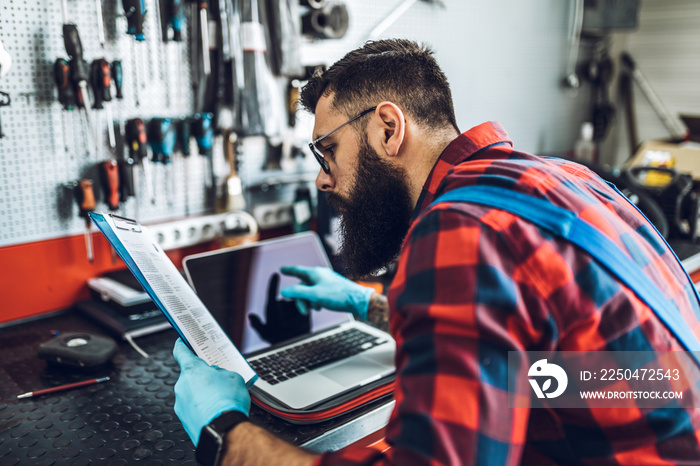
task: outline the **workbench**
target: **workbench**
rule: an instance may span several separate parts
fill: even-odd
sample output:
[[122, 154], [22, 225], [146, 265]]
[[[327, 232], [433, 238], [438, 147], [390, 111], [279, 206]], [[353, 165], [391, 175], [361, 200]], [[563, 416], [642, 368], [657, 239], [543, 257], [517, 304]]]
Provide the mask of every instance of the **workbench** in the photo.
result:
[[[0, 366], [0, 466], [33, 464], [40, 465], [124, 465], [141, 464], [152, 466], [169, 464], [195, 465], [194, 447], [173, 410], [174, 400], [173, 387], [179, 375], [179, 367], [172, 355], [172, 347], [178, 335], [172, 329], [139, 338], [137, 344], [151, 356], [147, 360], [127, 344], [119, 341], [119, 350], [111, 362], [95, 370], [87, 371], [48, 364], [37, 356], [37, 347], [60, 332], [87, 332], [105, 335], [103, 331], [74, 310], [67, 310], [50, 316], [0, 328], [0, 345], [3, 357]], [[337, 450], [381, 429], [387, 423], [394, 401], [376, 401], [342, 417], [316, 424], [302, 425], [290, 424], [253, 406], [250, 413], [250, 420], [285, 440], [315, 452]], [[25, 399], [17, 399], [18, 394], [87, 379], [110, 376], [107, 382]]]
[[[174, 400], [173, 388], [180, 368], [172, 356], [172, 348], [177, 335], [172, 329], [139, 338], [136, 343], [151, 356], [146, 360], [125, 342], [119, 342], [119, 350], [111, 363], [95, 371], [87, 372], [50, 366], [36, 356], [38, 346], [60, 332], [87, 332], [105, 335], [103, 330], [74, 310], [68, 310], [53, 315], [0, 328], [0, 347], [3, 357], [0, 366], [0, 466], [33, 464], [40, 465], [123, 465], [142, 464], [150, 466], [170, 464], [195, 465], [194, 447], [173, 410]], [[376, 436], [386, 424], [393, 406], [393, 401], [378, 401], [337, 419], [309, 425], [293, 425], [252, 406], [250, 420], [285, 440], [315, 452], [334, 451], [372, 435]], [[30, 391], [103, 376], [112, 378], [107, 382], [43, 396], [19, 400], [16, 395]], [[700, 245], [682, 242], [671, 243], [696, 283], [700, 277]]]

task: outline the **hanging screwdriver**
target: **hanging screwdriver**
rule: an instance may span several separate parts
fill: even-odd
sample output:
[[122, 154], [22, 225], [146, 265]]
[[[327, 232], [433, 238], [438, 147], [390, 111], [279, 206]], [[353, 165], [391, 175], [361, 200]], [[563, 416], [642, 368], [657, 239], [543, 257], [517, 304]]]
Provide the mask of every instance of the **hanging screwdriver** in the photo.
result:
[[213, 131], [212, 123], [213, 113], [198, 113], [193, 116], [191, 126], [191, 132], [195, 139], [199, 150], [199, 154], [205, 157], [206, 170], [205, 171], [205, 186], [212, 189], [213, 183], [213, 167], [212, 163]]
[[105, 46], [105, 38], [104, 23], [102, 11], [102, 0], [95, 0], [96, 8], [96, 12], [98, 32], [98, 40], [103, 50]]
[[207, 0], [198, 0], [199, 12], [199, 17], [201, 37], [200, 37], [202, 48], [202, 55], [203, 71], [205, 76], [210, 76], [211, 71], [209, 39], [208, 20], [208, 5]]
[[182, 154], [186, 157], [191, 154], [190, 144], [191, 138], [191, 122], [189, 117], [181, 117], [177, 123], [177, 133], [177, 146]]
[[137, 70], [142, 67], [137, 66], [137, 61], [142, 61], [137, 59], [136, 55], [137, 49], [135, 45], [136, 41], [140, 42], [145, 41], [145, 36], [143, 30], [144, 19], [146, 12], [144, 0], [122, 0], [122, 4], [124, 9], [127, 20], [127, 34], [134, 36], [135, 41], [132, 44], [132, 55], [133, 83], [134, 97], [136, 106], [140, 106], [138, 95], [138, 88], [140, 84], [138, 79]]
[[[99, 164], [101, 183], [105, 193], [105, 202], [111, 211], [115, 211], [119, 209], [120, 200], [119, 187], [120, 181], [118, 163], [114, 160], [110, 160]], [[117, 255], [115, 249], [111, 248], [112, 263], [116, 263], [117, 259]]]
[[127, 34], [134, 36], [135, 40], [140, 41], [145, 41], [145, 36], [143, 30], [143, 23], [146, 12], [144, 0], [122, 0], [122, 4], [124, 9], [127, 20]]
[[[72, 111], [77, 105], [76, 95], [73, 83], [70, 78], [70, 68], [68, 62], [62, 58], [58, 58], [54, 63], [54, 80], [58, 89], [58, 97], [59, 101], [62, 105], [64, 110], [68, 111]], [[68, 134], [73, 134], [72, 118], [70, 121], [70, 132], [67, 132], [65, 126], [65, 115], [62, 120], [64, 144], [65, 144], [65, 151], [69, 153]]]
[[176, 63], [178, 71], [177, 76], [177, 93], [178, 105], [182, 106], [183, 102], [182, 95], [183, 84], [182, 61], [182, 55], [183, 51], [181, 42], [183, 38], [182, 31], [183, 25], [185, 18], [185, 13], [184, 0], [166, 0], [166, 7], [164, 8], [166, 16], [165, 24], [167, 25], [163, 30], [163, 41], [167, 43], [168, 37], [168, 31], [169, 27], [173, 31], [172, 38], [177, 44], [177, 63]]
[[[149, 50], [150, 57], [154, 56], [158, 59], [149, 59], [148, 64], [149, 66], [150, 78], [154, 80], [154, 67], [156, 63], [158, 63], [159, 73], [159, 78], [161, 81], [165, 80], [167, 86], [168, 75], [165, 74], [161, 63], [162, 56], [161, 52], [162, 50], [158, 40], [152, 40], [150, 43], [151, 47], [155, 47], [155, 54], [150, 47]], [[161, 11], [161, 0], [154, 0], [155, 10], [155, 14], [149, 15], [155, 25], [152, 25], [153, 30], [163, 32], [163, 20]], [[166, 90], [166, 98], [169, 94]]]
[[[104, 109], [103, 100], [103, 93], [101, 92], [100, 73], [98, 60], [95, 60], [91, 63], [89, 75], [89, 83], [91, 87], [93, 96], [93, 103], [91, 108], [95, 110], [100, 110]], [[96, 136], [97, 157], [102, 160], [104, 153], [102, 123], [102, 113], [97, 111], [93, 114], [95, 114], [96, 131], [95, 138]]]
[[133, 175], [133, 170], [134, 160], [128, 156], [118, 161], [119, 171], [119, 181], [120, 179], [119, 188], [119, 194], [121, 202], [126, 202], [128, 197], [134, 197], [135, 193]]
[[[86, 156], [90, 157], [91, 148], [90, 147], [90, 129], [87, 123], [87, 119], [80, 119], [82, 135], [85, 143]], [[79, 91], [75, 85], [76, 89], [76, 106], [83, 114], [85, 111], [85, 107], [83, 99], [83, 95]], [[97, 149], [97, 145], [95, 145], [94, 149]], [[92, 135], [92, 139], [94, 139], [94, 135]]]
[[213, 130], [212, 123], [213, 113], [198, 113], [193, 116], [191, 124], [191, 132], [195, 139], [196, 140], [200, 155], [207, 156], [211, 155], [213, 143]]
[[76, 24], [63, 24], [63, 31], [64, 45], [67, 53], [70, 58], [71, 79], [77, 84], [79, 97], [83, 102], [88, 125], [94, 137], [96, 137], [96, 130], [91, 109], [89, 103], [87, 83], [88, 77], [87, 66], [83, 59], [83, 51], [81, 41]]
[[148, 159], [147, 137], [143, 120], [139, 118], [135, 118], [127, 121], [125, 131], [125, 137], [129, 152], [129, 156], [133, 159], [135, 163], [141, 163], [144, 173], [147, 192], [152, 204], [155, 204], [155, 198], [152, 189], [150, 167], [150, 163]]
[[[134, 185], [134, 160], [126, 149], [126, 143], [124, 133], [120, 127], [114, 127], [119, 131], [116, 131], [117, 139], [117, 147], [116, 149], [119, 172], [119, 194], [121, 203], [126, 203], [130, 197], [134, 197], [136, 193]], [[134, 206], [135, 211], [134, 218], [139, 218], [138, 211], [138, 202]]]
[[[111, 81], [115, 86], [115, 98], [120, 101], [124, 99], [123, 90], [123, 75], [122, 62], [119, 60], [115, 60], [110, 64], [111, 77]], [[118, 110], [118, 118], [119, 122], [120, 130], [123, 135], [124, 131], [124, 120], [122, 114], [121, 104], [117, 106]]]
[[58, 90], [58, 97], [60, 102], [65, 110], [71, 111], [77, 104], [75, 91], [70, 76], [70, 69], [69, 64], [64, 58], [57, 58], [54, 64], [54, 77]]
[[[128, 151], [124, 152], [125, 123], [122, 114], [121, 105], [118, 105], [118, 117], [120, 133], [120, 144], [116, 151], [122, 154], [122, 158], [118, 159], [120, 182], [120, 197], [123, 202], [126, 202], [127, 198], [135, 196], [133, 168], [134, 163], [134, 159], [130, 156]], [[122, 62], [119, 60], [114, 60], [110, 65], [111, 82], [115, 85], [115, 98], [118, 100], [123, 100], [123, 75]]]
[[171, 17], [174, 11], [174, 7], [171, 0], [156, 0], [156, 13], [158, 25], [161, 36], [162, 45], [155, 41], [157, 54], [159, 59], [159, 75], [161, 80], [165, 85], [164, 92], [165, 90], [166, 105], [169, 109], [171, 101], [171, 93], [170, 76], [167, 72], [170, 68], [168, 37], [170, 26], [172, 22]]
[[110, 160], [100, 163], [101, 180], [105, 194], [105, 202], [111, 211], [115, 211], [119, 209], [120, 199], [120, 186], [119, 169], [116, 160]]
[[[64, 110], [71, 111], [75, 108], [79, 109], [84, 108], [82, 100], [82, 94], [79, 93], [77, 87], [71, 77], [72, 76], [71, 63], [62, 58], [58, 58], [54, 64], [54, 78], [58, 88], [59, 94], [59, 101], [63, 106]], [[84, 121], [80, 119], [82, 132], [86, 150], [89, 157], [90, 145], [89, 138], [82, 125]], [[63, 135], [66, 142], [66, 151], [68, 151], [67, 140], [69, 135], [74, 134], [73, 127], [73, 118], [69, 118], [69, 128], [68, 135]]]
[[191, 80], [192, 90], [196, 93], [199, 86], [199, 81], [201, 73], [200, 61], [198, 57], [199, 49], [196, 38], [198, 33], [197, 28], [199, 24], [198, 17], [198, 0], [185, 0], [189, 4], [190, 13], [189, 11], [188, 32], [188, 36], [190, 43], [189, 48], [190, 54], [189, 58], [190, 62]]
[[104, 57], [93, 61], [91, 67], [90, 78], [90, 82], [93, 90], [94, 102], [93, 108], [98, 109], [104, 108], [107, 118], [107, 126], [109, 138], [109, 144], [111, 148], [116, 148], [116, 139], [114, 131], [112, 110], [111, 107], [111, 74], [109, 62]]
[[170, 118], [155, 118], [150, 120], [147, 126], [147, 138], [153, 154], [153, 161], [167, 164], [171, 162], [172, 153], [174, 149], [176, 141], [176, 135], [175, 128]]
[[182, 42], [182, 31], [183, 23], [185, 18], [184, 5], [184, 0], [169, 0], [169, 24], [173, 31], [173, 40], [177, 42]]
[[135, 196], [133, 166], [135, 162], [129, 151], [124, 149], [126, 144], [124, 132], [119, 131], [119, 136], [117, 145], [117, 149], [119, 170], [119, 193], [121, 202], [126, 202], [127, 198]]
[[153, 176], [153, 192], [156, 193], [159, 191], [159, 173], [160, 169], [157, 165], [161, 162], [162, 144], [166, 134], [162, 130], [162, 125], [165, 124], [165, 119], [155, 118], [149, 121], [146, 126], [146, 130], [147, 140], [150, 147], [152, 156], [151, 161], [154, 165]]
[[[209, 46], [208, 15], [208, 5], [207, 0], [187, 0], [192, 4], [191, 40], [197, 40], [195, 30], [199, 33], [198, 44], [191, 47], [192, 53], [191, 63], [197, 65], [192, 67], [193, 71], [197, 68], [195, 75], [198, 79], [201, 73], [207, 76], [211, 73], [210, 55]], [[197, 55], [201, 55], [201, 63], [199, 60]]]
[[93, 263], [93, 251], [91, 235], [91, 221], [88, 213], [94, 211], [96, 204], [93, 188], [93, 184], [91, 180], [87, 179], [81, 179], [76, 186], [75, 195], [79, 208], [79, 215], [84, 218], [86, 230], [85, 231], [85, 241], [88, 261]]
[[[147, 137], [153, 156], [152, 161], [161, 163], [167, 167], [166, 179], [172, 184], [168, 189], [171, 193], [174, 193], [174, 182], [171, 171], [172, 169], [172, 155], [176, 140], [176, 133], [171, 119], [167, 118], [155, 118], [150, 120], [147, 126]], [[169, 196], [166, 198], [171, 202], [173, 197]]]
[[163, 0], [164, 5], [162, 9], [163, 18], [162, 21], [162, 41], [165, 43], [169, 41], [169, 30], [172, 29], [173, 33], [172, 39], [177, 42], [182, 41], [182, 27], [184, 20], [184, 7], [183, 0]]
[[115, 97], [119, 100], [123, 100], [123, 73], [122, 64], [120, 60], [114, 60], [111, 64], [111, 78], [115, 85]]
[[189, 200], [188, 196], [189, 188], [189, 156], [191, 153], [190, 147], [191, 135], [191, 125], [188, 117], [184, 117], [177, 120], [176, 131], [177, 146], [184, 158], [185, 169], [184, 170], [184, 182], [185, 204], [185, 209], [186, 215], [189, 215]]
[[213, 165], [213, 146], [214, 132], [212, 124], [213, 113], [198, 113], [193, 116], [192, 121], [192, 127], [191, 131], [196, 141], [199, 153], [204, 159], [205, 166], [204, 173], [204, 182], [207, 194], [207, 203], [212, 206], [216, 204], [216, 194]]

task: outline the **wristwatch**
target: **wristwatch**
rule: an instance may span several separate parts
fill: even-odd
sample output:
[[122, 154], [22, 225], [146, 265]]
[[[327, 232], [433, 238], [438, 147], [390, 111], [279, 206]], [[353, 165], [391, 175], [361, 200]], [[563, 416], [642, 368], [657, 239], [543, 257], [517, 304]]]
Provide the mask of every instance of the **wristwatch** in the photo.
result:
[[227, 433], [239, 424], [248, 420], [247, 416], [241, 412], [237, 411], [226, 411], [217, 417], [208, 424], [202, 428], [195, 454], [196, 459], [201, 466], [218, 466], [222, 458], [225, 444], [225, 437]]

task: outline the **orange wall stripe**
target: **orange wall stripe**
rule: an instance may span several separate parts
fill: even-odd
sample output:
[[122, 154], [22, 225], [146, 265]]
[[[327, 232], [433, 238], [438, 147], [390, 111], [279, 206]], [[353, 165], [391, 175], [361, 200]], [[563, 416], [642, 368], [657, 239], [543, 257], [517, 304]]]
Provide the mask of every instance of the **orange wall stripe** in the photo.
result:
[[89, 297], [86, 281], [107, 271], [124, 268], [123, 262], [117, 257], [116, 264], [112, 263], [111, 249], [100, 234], [92, 233], [94, 256], [94, 262], [90, 263], [87, 259], [84, 235], [71, 236], [30, 243], [26, 243], [0, 248], [0, 263], [2, 267], [0, 274], [0, 288], [5, 302], [0, 316], [0, 323], [7, 322], [69, 307], [78, 300]]
[[[3, 298], [3, 305], [0, 311], [0, 324], [72, 307], [75, 302], [90, 297], [87, 280], [106, 272], [126, 268], [119, 256], [112, 262], [112, 249], [101, 234], [95, 231], [91, 234], [94, 251], [94, 262], [90, 263], [87, 259], [84, 235], [69, 236], [36, 242], [26, 243], [0, 248], [0, 294]], [[189, 248], [167, 252], [170, 259], [180, 268], [185, 255], [212, 249], [217, 246], [215, 242], [211, 242]]]

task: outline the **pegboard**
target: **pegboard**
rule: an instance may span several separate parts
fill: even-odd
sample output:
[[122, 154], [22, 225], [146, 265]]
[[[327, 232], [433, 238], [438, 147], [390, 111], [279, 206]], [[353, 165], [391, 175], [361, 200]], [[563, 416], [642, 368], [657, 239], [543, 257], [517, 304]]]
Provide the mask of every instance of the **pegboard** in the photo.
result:
[[[518, 149], [544, 154], [562, 153], [572, 148], [581, 124], [588, 116], [589, 93], [586, 88], [575, 94], [562, 89], [561, 82], [567, 63], [569, 3], [558, 0], [467, 2], [460, 0], [443, 0], [444, 8], [428, 0], [416, 2], [377, 38], [403, 37], [431, 44], [452, 88], [458, 122], [462, 131], [489, 119], [503, 122]], [[15, 61], [9, 75], [0, 80], [0, 91], [11, 93], [12, 106], [0, 108], [4, 137], [0, 141], [0, 246], [82, 233], [85, 229], [76, 204], [63, 186], [87, 175], [96, 163], [116, 156], [105, 143], [101, 153], [86, 153], [84, 117], [76, 112], [64, 112], [58, 102], [51, 68], [57, 56], [67, 58], [63, 45], [60, 1], [45, 0], [1, 0], [0, 5], [0, 39]], [[70, 20], [78, 25], [86, 59], [121, 59], [124, 70], [124, 101], [113, 101], [114, 119], [173, 117], [192, 114], [193, 102], [188, 27], [183, 28], [184, 42], [163, 44], [159, 39], [155, 0], [146, 0], [145, 43], [134, 44], [132, 36], [125, 35], [126, 21], [120, 0], [102, 0], [106, 39], [104, 50], [98, 42], [95, 0], [67, 0]], [[120, 213], [148, 223], [211, 210], [204, 183], [208, 168], [193, 143], [189, 159], [175, 152], [172, 165], [150, 167], [158, 176], [155, 205], [147, 199], [143, 172], [137, 168], [139, 199], [130, 199]], [[255, 204], [290, 199], [298, 182], [311, 184], [319, 167], [310, 155], [287, 163], [279, 169], [265, 170], [265, 145], [254, 139], [242, 142], [239, 170], [246, 192], [249, 209]], [[302, 40], [301, 57], [303, 65], [330, 64], [369, 39], [369, 32], [405, 1], [344, 0], [350, 14], [350, 27], [345, 37], [335, 40]], [[287, 143], [307, 150], [314, 118], [299, 112], [297, 126], [284, 137]], [[214, 174], [223, 180], [228, 170], [220, 145], [216, 142], [213, 156]], [[107, 210], [101, 201], [97, 209]], [[134, 69], [139, 78], [135, 87]]]
[[[123, 158], [108, 143], [106, 111], [92, 110], [93, 119], [100, 129], [97, 142], [87, 127], [85, 113], [76, 109], [67, 112], [58, 101], [52, 67], [57, 57], [69, 59], [63, 45], [61, 1], [3, 0], [0, 10], [0, 39], [13, 60], [10, 73], [0, 81], [0, 90], [11, 94], [11, 105], [0, 109], [4, 138], [0, 139], [0, 219], [0, 246], [79, 233], [85, 228], [83, 219], [79, 217], [71, 186], [79, 178], [93, 179], [98, 200], [103, 199], [96, 165], [103, 161]], [[141, 118], [146, 122], [154, 117], [176, 118], [192, 114], [192, 94], [187, 29], [183, 29], [184, 41], [165, 43], [161, 41], [155, 0], [147, 0], [144, 27], [146, 41], [137, 43], [126, 31], [127, 23], [120, 0], [101, 1], [105, 35], [104, 48], [99, 43], [95, 0], [67, 0], [68, 20], [77, 25], [82, 43], [84, 60], [89, 63], [98, 58], [122, 61], [124, 99], [117, 100], [112, 89], [111, 111], [114, 121], [125, 121], [130, 118]], [[201, 187], [207, 166], [194, 145], [187, 160], [176, 152], [171, 165], [151, 164], [149, 184], [155, 189], [155, 204], [148, 199], [146, 181], [141, 167], [135, 166], [137, 198], [129, 198], [117, 213], [147, 220], [155, 220], [200, 212], [205, 209], [205, 190]], [[98, 202], [97, 210], [108, 210], [104, 202]]]

